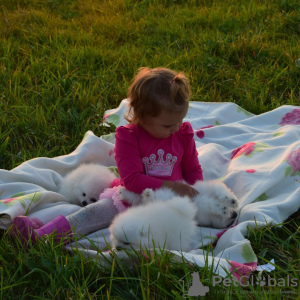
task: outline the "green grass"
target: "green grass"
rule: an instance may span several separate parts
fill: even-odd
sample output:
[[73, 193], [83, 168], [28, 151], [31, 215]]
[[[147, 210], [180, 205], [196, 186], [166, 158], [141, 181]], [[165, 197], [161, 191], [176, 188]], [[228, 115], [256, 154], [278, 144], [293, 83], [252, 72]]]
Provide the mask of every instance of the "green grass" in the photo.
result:
[[[285, 104], [299, 105], [300, 63], [299, 59], [300, 7], [298, 0], [218, 0], [147, 0], [82, 1], [64, 0], [0, 0], [0, 168], [11, 169], [29, 159], [40, 156], [52, 157], [70, 153], [79, 143], [87, 130], [91, 130], [97, 135], [106, 134], [108, 129], [100, 125], [104, 110], [116, 107], [125, 98], [130, 81], [139, 67], [146, 66], [153, 67], [162, 66], [185, 72], [190, 79], [193, 93], [191, 100], [197, 101], [234, 102], [253, 113], [259, 114]], [[4, 299], [94, 299], [98, 298], [123, 299], [181, 299], [183, 291], [179, 279], [184, 277], [187, 284], [191, 279], [191, 271], [200, 271], [197, 267], [181, 262], [175, 262], [168, 254], [160, 254], [159, 263], [158, 258], [148, 261], [137, 253], [133, 257], [139, 256], [139, 260], [132, 269], [126, 268], [116, 259], [111, 268], [99, 270], [95, 263], [82, 258], [80, 254], [73, 255], [62, 250], [62, 245], [55, 245], [50, 241], [24, 250], [4, 232], [1, 232], [0, 251], [0, 297]], [[249, 237], [261, 264], [274, 257], [277, 267], [272, 276], [283, 277], [294, 274], [299, 279], [300, 263], [299, 211], [281, 227], [271, 226], [249, 232]], [[250, 291], [248, 297], [255, 299], [254, 290], [229, 287], [224, 295], [221, 288], [211, 288], [210, 298], [241, 298], [244, 290]], [[200, 273], [201, 282], [211, 287], [213, 275], [209, 269], [203, 268]], [[268, 294], [268, 289], [264, 287], [262, 296], [270, 299], [295, 298], [295, 294]]]

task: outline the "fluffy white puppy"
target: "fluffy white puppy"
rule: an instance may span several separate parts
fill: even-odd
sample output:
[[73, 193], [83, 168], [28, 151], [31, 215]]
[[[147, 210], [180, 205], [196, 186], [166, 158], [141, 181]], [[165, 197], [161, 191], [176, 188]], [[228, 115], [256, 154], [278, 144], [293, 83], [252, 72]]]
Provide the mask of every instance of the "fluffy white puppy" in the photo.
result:
[[[191, 199], [196, 206], [197, 207], [195, 217], [198, 226], [217, 228], [226, 228], [232, 224], [237, 216], [238, 204], [238, 200], [234, 194], [223, 182], [216, 180], [212, 180], [208, 181], [198, 181], [192, 186], [200, 193]], [[174, 191], [168, 188], [163, 188], [155, 190], [149, 189], [145, 189], [142, 195], [137, 194], [129, 191], [124, 188], [120, 188], [120, 197], [124, 199], [133, 205], [139, 205], [140, 203], [144, 203], [160, 201], [166, 201], [176, 195]], [[144, 214], [147, 214], [146, 210]]]
[[139, 206], [133, 207], [122, 213], [116, 216], [109, 228], [112, 247], [117, 249], [122, 248], [129, 249], [132, 247], [136, 249], [145, 248], [150, 249], [155, 247], [182, 251], [186, 251], [190, 250], [191, 243], [196, 232], [196, 223], [194, 219], [197, 208], [188, 197], [181, 197], [175, 196], [166, 201], [157, 201], [153, 203], [149, 203]]
[[58, 192], [64, 196], [69, 203], [76, 204], [81, 206], [85, 206], [92, 203], [96, 202], [103, 191], [110, 186], [111, 182], [116, 178], [116, 175], [107, 167], [96, 164], [91, 163], [89, 164], [82, 164], [77, 168], [73, 170], [64, 177], [62, 179]]

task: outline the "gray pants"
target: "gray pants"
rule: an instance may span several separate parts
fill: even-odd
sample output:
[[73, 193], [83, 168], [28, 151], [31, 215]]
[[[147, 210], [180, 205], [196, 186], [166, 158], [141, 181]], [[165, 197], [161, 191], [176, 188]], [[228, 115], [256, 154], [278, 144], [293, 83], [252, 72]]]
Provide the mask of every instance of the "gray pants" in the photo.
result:
[[95, 231], [109, 227], [109, 226], [114, 218], [118, 213], [118, 211], [114, 205], [112, 199], [105, 198], [95, 203], [86, 206], [82, 208], [76, 212], [72, 214], [67, 216], [66, 218], [70, 224], [75, 234], [79, 234], [86, 235]]

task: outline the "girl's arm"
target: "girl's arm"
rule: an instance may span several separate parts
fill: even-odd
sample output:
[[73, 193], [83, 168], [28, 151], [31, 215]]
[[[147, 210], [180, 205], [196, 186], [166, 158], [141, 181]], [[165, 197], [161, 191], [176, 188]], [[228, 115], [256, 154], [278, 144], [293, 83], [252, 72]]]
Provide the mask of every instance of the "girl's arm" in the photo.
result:
[[177, 194], [181, 196], [187, 196], [191, 198], [192, 198], [198, 194], [198, 191], [188, 184], [181, 182], [163, 181], [162, 186], [163, 187], [169, 188], [171, 189]]

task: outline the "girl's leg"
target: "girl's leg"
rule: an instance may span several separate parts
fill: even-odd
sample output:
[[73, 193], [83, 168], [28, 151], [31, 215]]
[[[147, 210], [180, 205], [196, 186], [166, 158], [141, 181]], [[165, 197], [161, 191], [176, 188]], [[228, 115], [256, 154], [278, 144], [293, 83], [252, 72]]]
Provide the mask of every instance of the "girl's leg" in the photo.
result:
[[12, 226], [10, 231], [10, 235], [14, 237], [17, 236], [22, 242], [26, 244], [30, 239], [34, 245], [38, 239], [42, 236], [55, 232], [56, 234], [55, 240], [58, 241], [64, 237], [72, 237], [72, 233], [70, 225], [64, 216], [60, 215], [50, 222], [39, 228], [36, 229], [35, 222], [30, 219], [26, 216], [20, 216], [15, 218], [12, 222]]
[[118, 212], [111, 199], [105, 198], [98, 202], [89, 205], [66, 217], [60, 215], [52, 221], [46, 224], [39, 229], [35, 229], [33, 224], [29, 218], [24, 216], [17, 217], [13, 221], [11, 234], [15, 235], [19, 234], [23, 242], [27, 242], [30, 238], [34, 244], [38, 238], [46, 234], [50, 234], [55, 231], [58, 239], [68, 236], [72, 236], [72, 229], [77, 234], [84, 235], [108, 227]]
[[78, 211], [66, 217], [74, 232], [74, 233], [82, 235], [86, 235], [92, 232], [109, 227], [114, 217], [118, 214], [118, 210], [113, 203], [113, 200], [109, 198], [105, 198], [98, 202], [88, 205], [84, 207]]

